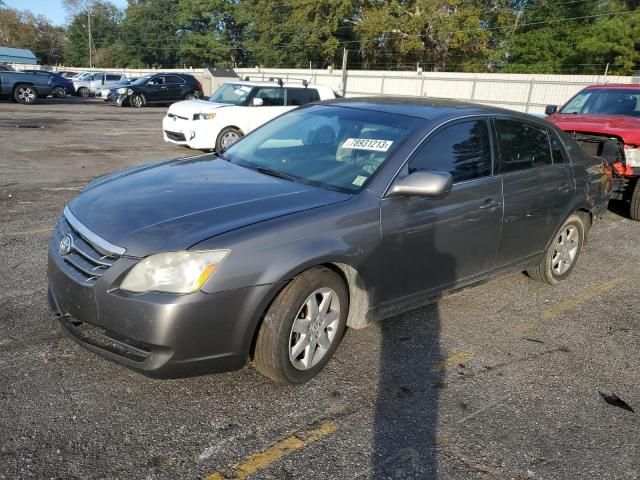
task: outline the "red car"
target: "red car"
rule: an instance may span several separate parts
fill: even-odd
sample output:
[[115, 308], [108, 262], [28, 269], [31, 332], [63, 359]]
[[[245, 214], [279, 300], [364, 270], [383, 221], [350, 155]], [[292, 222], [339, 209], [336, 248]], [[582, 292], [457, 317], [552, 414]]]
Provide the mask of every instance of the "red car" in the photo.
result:
[[630, 216], [635, 220], [640, 220], [640, 149], [640, 85], [626, 84], [628, 85], [593, 85], [582, 90], [560, 109], [554, 105], [548, 105], [545, 111], [548, 120], [573, 136], [587, 153], [605, 158], [611, 166], [615, 179], [615, 190], [611, 198], [630, 202]]

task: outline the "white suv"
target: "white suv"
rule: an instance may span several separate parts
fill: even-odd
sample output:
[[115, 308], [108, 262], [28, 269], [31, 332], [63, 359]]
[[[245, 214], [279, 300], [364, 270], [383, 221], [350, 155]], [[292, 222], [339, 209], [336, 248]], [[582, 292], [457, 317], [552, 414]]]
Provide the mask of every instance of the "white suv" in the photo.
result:
[[168, 142], [186, 146], [194, 149], [223, 151], [249, 132], [278, 116], [299, 106], [322, 100], [332, 99], [337, 97], [330, 87], [304, 83], [262, 82], [237, 81], [224, 83], [208, 100], [193, 100], [177, 102], [171, 105], [163, 121], [164, 140]]

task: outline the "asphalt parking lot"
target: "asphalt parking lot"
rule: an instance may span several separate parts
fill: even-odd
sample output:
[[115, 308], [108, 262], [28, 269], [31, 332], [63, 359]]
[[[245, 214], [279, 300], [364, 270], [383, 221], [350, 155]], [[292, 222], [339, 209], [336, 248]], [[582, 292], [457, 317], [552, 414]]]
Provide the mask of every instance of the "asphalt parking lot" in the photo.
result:
[[[251, 368], [226, 374], [176, 380], [151, 380], [89, 353], [65, 337], [46, 306], [46, 250], [51, 229], [64, 206], [91, 178], [129, 165], [193, 154], [163, 142], [160, 124], [165, 108], [125, 109], [76, 98], [60, 101], [46, 100], [32, 106], [0, 102], [0, 478], [109, 479], [245, 478], [284, 479], [525, 479], [640, 479], [640, 309], [637, 304], [640, 275], [640, 223], [629, 220], [615, 207], [595, 228], [571, 279], [557, 288], [539, 284], [520, 274], [503, 277], [367, 329], [349, 332], [325, 371], [309, 384], [291, 388], [270, 383]], [[635, 409], [637, 414], [605, 403], [597, 390], [615, 393]]]

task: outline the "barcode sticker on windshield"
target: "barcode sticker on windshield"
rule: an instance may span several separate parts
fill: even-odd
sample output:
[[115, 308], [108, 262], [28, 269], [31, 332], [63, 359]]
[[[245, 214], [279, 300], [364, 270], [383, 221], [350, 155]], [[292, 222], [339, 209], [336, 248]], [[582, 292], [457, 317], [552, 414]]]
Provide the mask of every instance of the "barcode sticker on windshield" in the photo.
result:
[[385, 152], [389, 150], [394, 141], [387, 140], [373, 139], [367, 139], [349, 138], [343, 143], [342, 148], [348, 149], [365, 150]]

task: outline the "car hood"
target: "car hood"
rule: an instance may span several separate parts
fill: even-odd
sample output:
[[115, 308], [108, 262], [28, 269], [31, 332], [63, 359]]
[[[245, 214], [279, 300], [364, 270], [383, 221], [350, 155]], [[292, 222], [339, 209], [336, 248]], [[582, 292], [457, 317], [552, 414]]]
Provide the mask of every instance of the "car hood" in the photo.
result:
[[219, 103], [215, 103], [203, 100], [186, 100], [184, 101], [176, 102], [169, 107], [168, 113], [188, 118], [192, 118], [193, 114], [200, 113], [210, 113], [220, 108], [229, 107], [234, 105]]
[[602, 134], [620, 137], [626, 144], [640, 144], [640, 118], [618, 115], [587, 115], [565, 114], [554, 114], [546, 119], [553, 123], [563, 130]]
[[206, 239], [232, 230], [270, 219], [347, 200], [351, 195], [310, 186], [261, 174], [210, 155], [206, 155], [150, 165], [128, 170], [93, 182], [69, 204], [69, 209], [83, 225], [102, 238], [127, 250], [126, 255], [141, 257], [157, 252], [182, 250]]

